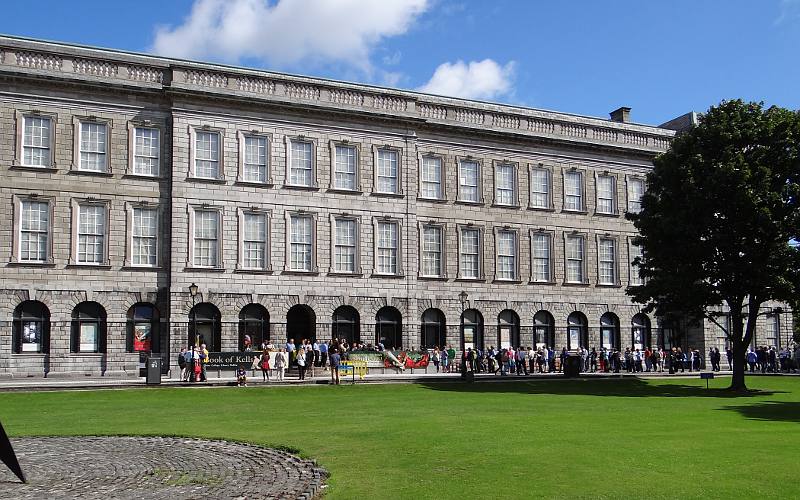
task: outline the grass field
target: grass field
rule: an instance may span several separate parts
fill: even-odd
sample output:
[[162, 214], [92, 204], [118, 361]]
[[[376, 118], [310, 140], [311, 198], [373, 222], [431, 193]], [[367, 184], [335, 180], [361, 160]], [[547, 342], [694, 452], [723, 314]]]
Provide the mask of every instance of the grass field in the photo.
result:
[[10, 435], [96, 435], [113, 434], [180, 435], [238, 440], [293, 449], [320, 462], [331, 474], [327, 499], [460, 498], [754, 498], [787, 497], [787, 491], [795, 491], [800, 445], [800, 377], [762, 377], [748, 379], [748, 386], [761, 391], [752, 396], [733, 398], [723, 390], [729, 379], [715, 379], [709, 391], [700, 380], [555, 380], [503, 383], [289, 387], [281, 388], [148, 389], [71, 392], [0, 393], [0, 417]]

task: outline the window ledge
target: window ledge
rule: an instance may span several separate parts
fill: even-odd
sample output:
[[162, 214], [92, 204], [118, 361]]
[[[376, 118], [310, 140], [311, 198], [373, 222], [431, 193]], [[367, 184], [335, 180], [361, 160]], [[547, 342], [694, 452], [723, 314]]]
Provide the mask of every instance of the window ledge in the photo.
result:
[[113, 173], [109, 171], [100, 171], [82, 170], [74, 167], [74, 166], [70, 169], [69, 174], [74, 175], [98, 176], [101, 177], [112, 177]]
[[583, 215], [588, 215], [588, 211], [586, 210], [563, 209], [562, 209], [562, 213], [567, 213]]
[[72, 357], [102, 357], [102, 356], [106, 355], [106, 353], [100, 352], [71, 352], [68, 354]]
[[445, 276], [425, 276], [421, 275], [416, 278], [421, 281], [439, 281], [444, 282], [448, 280], [449, 279]]
[[389, 274], [373, 273], [369, 276], [372, 278], [381, 278], [396, 279], [400, 279], [406, 277], [402, 274]]
[[455, 279], [456, 282], [468, 282], [479, 283], [486, 282], [486, 279], [481, 277], [482, 278], [470, 278], [460, 277]]
[[491, 207], [494, 208], [516, 209], [522, 208], [519, 206], [521, 205], [515, 204], [509, 205], [509, 204], [492, 203]]
[[28, 171], [35, 172], [52, 173], [56, 173], [59, 169], [55, 167], [41, 167], [25, 165], [17, 164], [12, 164], [9, 168], [13, 170]]
[[479, 206], [484, 205], [484, 202], [480, 201], [473, 201], [459, 200], [455, 200], [454, 204], [464, 205], [475, 206]]
[[28, 351], [30, 352], [12, 352], [12, 356], [17, 357], [29, 357], [33, 358], [34, 357], [38, 358], [39, 357], [46, 356], [50, 353], [42, 352], [32, 352]]
[[443, 204], [447, 203], [449, 201], [445, 198], [433, 198], [421, 197], [417, 197], [417, 201], [424, 202], [432, 203]]
[[579, 282], [581, 283], [573, 282], [562, 282], [562, 286], [571, 287], [588, 287], [590, 283], [586, 282]]
[[20, 267], [43, 268], [55, 268], [55, 263], [51, 261], [45, 262], [28, 262], [14, 261], [10, 261], [7, 265], [11, 267]]
[[268, 188], [274, 185], [270, 179], [266, 182], [252, 181], [238, 179], [238, 180], [234, 181], [234, 185], [239, 185], [253, 187], [257, 187]]
[[512, 279], [501, 279], [497, 278], [493, 280], [492, 281], [493, 284], [522, 284], [522, 280]]
[[314, 270], [310, 271], [296, 270], [284, 270], [281, 274], [285, 275], [310, 276], [319, 276], [319, 271]]
[[558, 284], [554, 281], [533, 281], [533, 280], [528, 282], [528, 284], [535, 285], [546, 285], [550, 286]]
[[66, 268], [77, 269], [81, 268], [92, 269], [98, 269], [109, 270], [112, 268], [111, 264], [103, 264], [81, 263], [74, 263], [74, 262], [67, 265]]
[[325, 191], [327, 192], [339, 194], [360, 195], [364, 192], [358, 189], [350, 189], [330, 187]]
[[121, 268], [122, 270], [127, 271], [163, 271], [166, 269], [162, 266], [136, 266], [128, 264]]
[[273, 269], [254, 269], [238, 268], [234, 270], [234, 273], [240, 274], [261, 275], [268, 275], [273, 274]]
[[122, 178], [131, 179], [135, 179], [157, 181], [162, 181], [168, 179], [163, 175], [152, 175], [133, 173], [125, 173]]
[[185, 272], [202, 272], [221, 273], [225, 273], [225, 268], [219, 267], [203, 267], [187, 266], [182, 270]]
[[622, 288], [622, 285], [620, 284], [604, 284], [598, 283], [594, 286], [597, 288]]
[[299, 185], [283, 184], [281, 188], [285, 189], [303, 191], [318, 191], [320, 187], [316, 186], [307, 186]]
[[363, 277], [363, 273], [359, 272], [352, 272], [354, 273], [345, 272], [329, 271], [326, 276], [341, 277], [359, 277], [357, 278]]
[[206, 178], [190, 176], [186, 178], [186, 181], [191, 182], [195, 182], [213, 184], [225, 184], [227, 181], [223, 178]]
[[555, 212], [555, 209], [551, 207], [546, 207], [528, 206], [527, 209], [532, 211], [551, 212]]
[[594, 212], [593, 216], [594, 215], [600, 217], [616, 218], [620, 217], [620, 213], [610, 213], [598, 212]]
[[370, 193], [370, 196], [378, 197], [393, 198], [403, 198], [405, 195], [401, 192], [397, 193], [381, 192], [378, 192], [374, 191]]

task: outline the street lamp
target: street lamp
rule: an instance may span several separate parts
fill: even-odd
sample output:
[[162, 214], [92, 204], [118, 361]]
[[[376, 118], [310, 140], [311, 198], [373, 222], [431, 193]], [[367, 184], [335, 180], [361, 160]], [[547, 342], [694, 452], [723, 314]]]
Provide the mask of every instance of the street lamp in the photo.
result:
[[466, 354], [465, 350], [464, 327], [464, 314], [467, 302], [468, 295], [465, 291], [461, 291], [458, 297], [460, 301], [461, 305], [460, 332], [460, 346], [461, 356], [460, 371], [462, 380], [466, 380]]
[[198, 286], [193, 282], [189, 287], [189, 292], [192, 299], [192, 307], [191, 316], [192, 326], [192, 330], [195, 334], [195, 346], [199, 344], [199, 336], [196, 329], [196, 312], [194, 309], [195, 307], [196, 297], [198, 293]]

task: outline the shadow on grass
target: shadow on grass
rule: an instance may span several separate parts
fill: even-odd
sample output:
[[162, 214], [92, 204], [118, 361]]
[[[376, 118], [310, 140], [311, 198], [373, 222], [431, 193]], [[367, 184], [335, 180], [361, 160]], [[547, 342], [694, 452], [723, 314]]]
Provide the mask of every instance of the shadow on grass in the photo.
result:
[[726, 411], [733, 411], [737, 412], [747, 419], [765, 421], [800, 422], [800, 402], [790, 402], [768, 401], [750, 405], [734, 406], [727, 406], [719, 409]]
[[744, 398], [770, 396], [784, 391], [775, 391], [752, 390], [744, 392], [736, 392], [723, 388], [706, 389], [705, 387], [675, 383], [666, 384], [662, 383], [653, 384], [641, 379], [626, 378], [626, 379], [599, 380], [585, 379], [564, 379], [521, 381], [458, 383], [439, 383], [431, 382], [419, 384], [430, 390], [450, 392], [485, 393], [507, 393], [530, 394], [611, 396], [618, 397], [693, 397], [716, 398]]

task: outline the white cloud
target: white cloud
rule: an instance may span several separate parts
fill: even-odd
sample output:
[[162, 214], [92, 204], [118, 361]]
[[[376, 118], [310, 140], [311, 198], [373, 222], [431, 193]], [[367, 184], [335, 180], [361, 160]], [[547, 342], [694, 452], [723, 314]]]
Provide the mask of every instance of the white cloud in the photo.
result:
[[430, 80], [417, 90], [427, 93], [472, 99], [494, 99], [498, 97], [511, 95], [514, 90], [515, 62], [511, 61], [502, 66], [490, 58], [479, 61], [471, 61], [467, 63], [460, 60], [454, 63], [446, 62], [438, 66]]
[[408, 31], [417, 17], [428, 9], [430, 0], [280, 0], [276, 3], [265, 0], [196, 0], [189, 15], [180, 26], [157, 27], [152, 52], [162, 55], [193, 59], [207, 59], [236, 62], [250, 57], [272, 65], [283, 66], [302, 62], [343, 63], [366, 72], [371, 72], [370, 51], [385, 38], [400, 35]]

